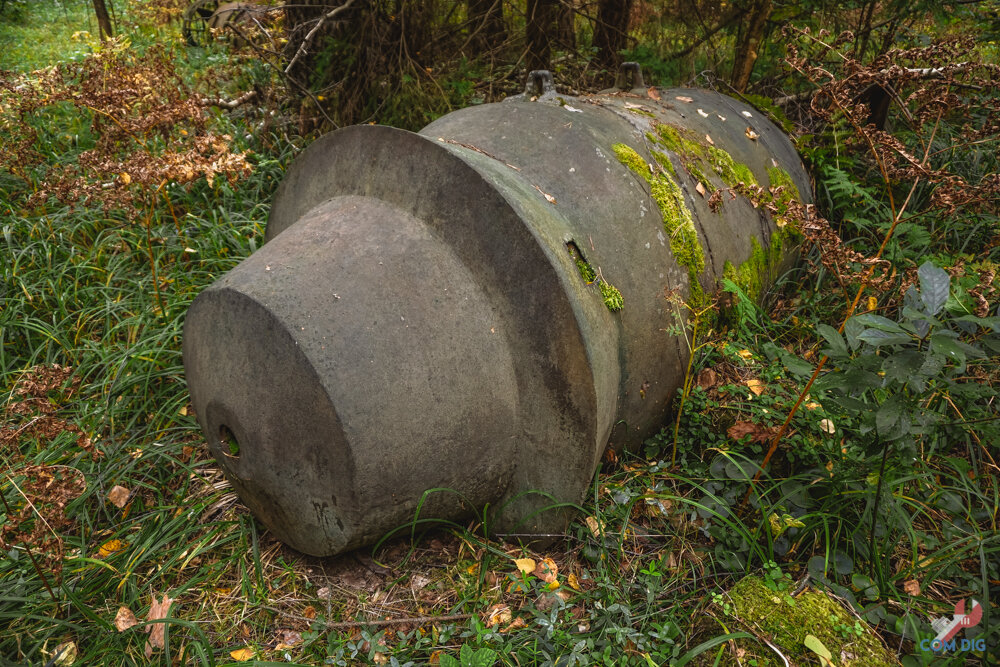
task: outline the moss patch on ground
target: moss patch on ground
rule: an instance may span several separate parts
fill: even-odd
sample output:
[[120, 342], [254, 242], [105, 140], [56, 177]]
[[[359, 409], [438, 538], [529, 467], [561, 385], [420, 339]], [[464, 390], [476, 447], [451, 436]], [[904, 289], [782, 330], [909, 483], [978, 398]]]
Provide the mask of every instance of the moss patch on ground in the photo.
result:
[[656, 170], [632, 148], [624, 144], [614, 144], [613, 149], [620, 162], [649, 183], [651, 190], [651, 194], [661, 213], [664, 228], [670, 241], [670, 248], [677, 262], [688, 270], [692, 297], [701, 293], [699, 275], [705, 270], [705, 257], [694, 223], [692, 214], [685, 202], [683, 192], [675, 179], [677, 174], [668, 173], [666, 167]]
[[[758, 577], [747, 577], [736, 584], [728, 593], [729, 612], [745, 627], [752, 628], [755, 633], [771, 641], [794, 663], [802, 665], [820, 664], [819, 656], [804, 644], [808, 635], [815, 637], [832, 655], [833, 663], [839, 667], [894, 667], [899, 664], [894, 655], [886, 649], [864, 621], [860, 621], [827, 595], [817, 591], [807, 591], [795, 598], [771, 590]], [[756, 643], [748, 642], [747, 649], [757, 654], [758, 665], [783, 665], [781, 659], [767, 648]]]

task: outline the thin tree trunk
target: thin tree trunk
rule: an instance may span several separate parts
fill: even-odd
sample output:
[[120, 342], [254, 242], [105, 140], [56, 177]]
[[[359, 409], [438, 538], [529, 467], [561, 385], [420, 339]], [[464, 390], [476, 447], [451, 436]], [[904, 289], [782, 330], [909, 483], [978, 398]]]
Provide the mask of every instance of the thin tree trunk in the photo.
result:
[[755, 0], [748, 13], [747, 22], [737, 46], [734, 61], [732, 80], [732, 87], [741, 93], [745, 91], [750, 79], [758, 54], [757, 49], [763, 37], [767, 22], [772, 10], [772, 0]]
[[93, 0], [93, 4], [98, 24], [101, 39], [105, 40], [113, 37], [113, 32], [110, 17], [104, 0]]
[[621, 61], [620, 52], [626, 47], [630, 16], [634, 0], [599, 0], [596, 23], [594, 27], [593, 44], [597, 51], [597, 61], [600, 66], [612, 71], [616, 71]]
[[467, 15], [469, 23], [469, 31], [472, 36], [472, 43], [477, 49], [490, 50], [497, 48], [506, 40], [507, 36], [506, 26], [503, 19], [502, 0], [467, 0]]
[[530, 70], [550, 69], [551, 55], [551, 42], [556, 30], [559, 5], [558, 0], [527, 0], [526, 31], [526, 38], [528, 54], [527, 63]]
[[557, 10], [556, 41], [561, 48], [572, 51], [576, 49], [576, 27], [575, 23], [576, 13], [574, 9], [574, 0], [562, 0]]

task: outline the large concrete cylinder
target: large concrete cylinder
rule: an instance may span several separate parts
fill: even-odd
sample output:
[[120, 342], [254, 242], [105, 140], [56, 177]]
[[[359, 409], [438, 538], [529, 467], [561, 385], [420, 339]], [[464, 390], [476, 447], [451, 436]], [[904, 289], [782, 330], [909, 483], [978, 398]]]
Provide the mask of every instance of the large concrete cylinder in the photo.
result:
[[[758, 111], [729, 97], [705, 90], [671, 89], [647, 97], [645, 88], [578, 98], [556, 95], [545, 75], [536, 75], [534, 94], [453, 112], [416, 133], [380, 126], [354, 126], [315, 140], [292, 164], [274, 200], [263, 247], [199, 295], [189, 310], [184, 331], [184, 362], [192, 401], [209, 446], [243, 501], [278, 538], [309, 555], [329, 555], [368, 544], [395, 528], [426, 518], [465, 519], [479, 511], [504, 532], [535, 534], [561, 531], [574, 504], [581, 502], [606, 448], [637, 445], [659, 429], [686, 367], [688, 346], [666, 331], [677, 322], [664, 291], [700, 300], [727, 274], [753, 295], [773, 279], [793, 239], [765, 210], [727, 191], [737, 181], [784, 187], [776, 197], [809, 197], [809, 180], [788, 138]], [[708, 205], [715, 189], [724, 191], [716, 213]]]

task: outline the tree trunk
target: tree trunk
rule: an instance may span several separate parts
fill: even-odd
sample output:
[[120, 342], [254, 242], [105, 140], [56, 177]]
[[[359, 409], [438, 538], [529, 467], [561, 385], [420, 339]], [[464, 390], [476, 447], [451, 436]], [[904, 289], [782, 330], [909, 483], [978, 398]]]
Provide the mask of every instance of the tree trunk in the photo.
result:
[[492, 50], [498, 48], [507, 39], [507, 30], [503, 19], [502, 0], [467, 0], [467, 14], [469, 25], [470, 40], [474, 47], [480, 50]]
[[558, 0], [527, 0], [526, 24], [527, 60], [529, 70], [550, 69], [551, 55], [551, 43], [556, 31], [559, 5]]
[[594, 27], [593, 44], [597, 51], [596, 58], [598, 65], [611, 71], [616, 71], [621, 61], [620, 51], [626, 48], [630, 16], [634, 0], [599, 0], [596, 23]]
[[746, 22], [734, 56], [734, 63], [732, 77], [732, 87], [740, 93], [745, 92], [758, 54], [757, 49], [763, 37], [768, 19], [772, 10], [772, 0], [754, 0], [747, 14]]
[[561, 48], [568, 50], [576, 50], [576, 13], [574, 8], [575, 0], [562, 0], [557, 10], [556, 41]]
[[93, 0], [93, 4], [99, 29], [101, 39], [105, 40], [113, 36], [112, 26], [105, 0]]

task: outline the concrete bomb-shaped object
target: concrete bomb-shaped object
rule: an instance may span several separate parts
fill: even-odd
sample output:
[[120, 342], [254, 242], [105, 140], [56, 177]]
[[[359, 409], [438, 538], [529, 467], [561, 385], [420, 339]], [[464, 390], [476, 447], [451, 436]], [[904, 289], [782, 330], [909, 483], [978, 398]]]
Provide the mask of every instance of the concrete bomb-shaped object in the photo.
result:
[[[701, 301], [727, 276], [754, 298], [773, 280], [795, 241], [791, 228], [728, 188], [758, 184], [778, 200], [809, 197], [809, 180], [789, 139], [757, 110], [722, 94], [690, 88], [647, 93], [636, 69], [632, 90], [577, 97], [556, 95], [548, 73], [533, 73], [527, 94], [501, 103], [475, 106], [446, 115], [417, 133], [379, 126], [354, 126], [321, 137], [296, 158], [274, 199], [263, 247], [203, 292], [191, 306], [184, 328], [184, 364], [193, 404], [212, 453], [247, 506], [280, 539], [306, 554], [330, 555], [371, 543], [396, 528], [427, 518], [459, 520], [480, 512], [500, 532], [527, 534], [558, 532], [586, 493], [605, 448], [635, 446], [660, 429], [690, 353], [683, 339], [667, 333], [678, 317], [664, 291]], [[708, 200], [721, 189], [721, 202], [713, 213]]]

